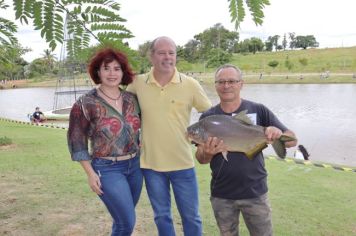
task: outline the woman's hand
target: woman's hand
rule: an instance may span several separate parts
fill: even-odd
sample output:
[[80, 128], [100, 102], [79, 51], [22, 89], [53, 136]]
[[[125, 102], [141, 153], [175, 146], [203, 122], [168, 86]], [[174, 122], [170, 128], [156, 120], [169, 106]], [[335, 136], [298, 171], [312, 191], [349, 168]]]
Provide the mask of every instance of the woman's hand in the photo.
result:
[[[85, 171], [88, 177], [88, 183], [93, 192], [94, 192], [98, 195], [102, 195], [103, 193], [102, 189], [101, 188], [101, 183], [100, 178], [93, 169], [90, 163], [91, 162], [84, 160], [86, 161], [80, 161], [80, 163]], [[100, 176], [100, 173], [99, 174]]]
[[94, 172], [88, 175], [88, 183], [93, 192], [94, 192], [98, 195], [102, 195], [103, 193], [102, 188], [101, 190], [101, 186], [100, 177]]

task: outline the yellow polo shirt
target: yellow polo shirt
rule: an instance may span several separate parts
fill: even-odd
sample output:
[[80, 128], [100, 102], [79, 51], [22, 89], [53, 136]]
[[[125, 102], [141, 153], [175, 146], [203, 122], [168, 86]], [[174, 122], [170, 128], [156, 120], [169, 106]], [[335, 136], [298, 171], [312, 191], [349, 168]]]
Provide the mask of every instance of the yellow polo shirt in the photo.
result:
[[189, 124], [191, 112], [193, 107], [199, 112], [203, 112], [211, 107], [211, 103], [199, 82], [192, 78], [180, 73], [176, 70], [172, 79], [169, 83], [162, 87], [154, 78], [152, 68], [149, 73], [138, 76], [127, 88], [127, 90], [137, 95], [142, 114], [142, 131], [141, 168], [152, 169], [156, 171], [171, 171], [187, 169], [194, 167], [194, 162], [190, 143], [186, 136], [186, 129]]

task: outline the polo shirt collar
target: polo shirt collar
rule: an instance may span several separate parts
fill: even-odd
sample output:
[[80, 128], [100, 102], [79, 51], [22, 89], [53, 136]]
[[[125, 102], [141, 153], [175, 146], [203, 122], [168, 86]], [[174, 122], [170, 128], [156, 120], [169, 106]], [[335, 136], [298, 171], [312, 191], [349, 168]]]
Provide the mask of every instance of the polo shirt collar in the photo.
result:
[[[180, 74], [177, 69], [176, 67], [175, 70], [175, 71], [173, 76], [169, 83], [173, 83], [178, 84], [176, 83], [181, 83], [181, 79]], [[154, 83], [158, 85], [159, 85], [159, 84], [155, 78], [154, 77], [153, 70], [153, 66], [148, 74], [148, 79], [147, 77], [146, 83]]]

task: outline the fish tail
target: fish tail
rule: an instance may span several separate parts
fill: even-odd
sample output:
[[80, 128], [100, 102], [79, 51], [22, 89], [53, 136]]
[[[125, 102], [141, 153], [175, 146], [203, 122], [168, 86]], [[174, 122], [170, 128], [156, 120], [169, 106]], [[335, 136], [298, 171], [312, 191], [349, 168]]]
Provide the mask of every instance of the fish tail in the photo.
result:
[[279, 140], [283, 142], [283, 143], [291, 141], [295, 141], [296, 139], [297, 138], [288, 135], [282, 134], [279, 139]]
[[276, 153], [278, 157], [282, 158], [283, 160], [286, 156], [286, 149], [284, 143], [285, 142], [280, 139], [275, 140], [272, 144], [272, 146]]
[[288, 135], [282, 134], [281, 137], [273, 142], [272, 145], [278, 157], [282, 158], [283, 160], [286, 156], [286, 153], [285, 142], [295, 141], [296, 139], [297, 138]]

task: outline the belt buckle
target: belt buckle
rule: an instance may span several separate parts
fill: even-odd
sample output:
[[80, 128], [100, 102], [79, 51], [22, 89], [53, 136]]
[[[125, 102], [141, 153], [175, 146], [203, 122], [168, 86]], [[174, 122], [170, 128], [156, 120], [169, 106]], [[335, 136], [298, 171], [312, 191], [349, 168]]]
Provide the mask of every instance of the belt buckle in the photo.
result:
[[129, 156], [129, 159], [133, 158], [135, 153], [131, 153], [127, 155]]
[[122, 158], [123, 156], [124, 160], [128, 160], [133, 158], [136, 154], [136, 152], [128, 154], [125, 155], [119, 156], [117, 156], [112, 158], [112, 161], [116, 162], [120, 161], [121, 156]]

